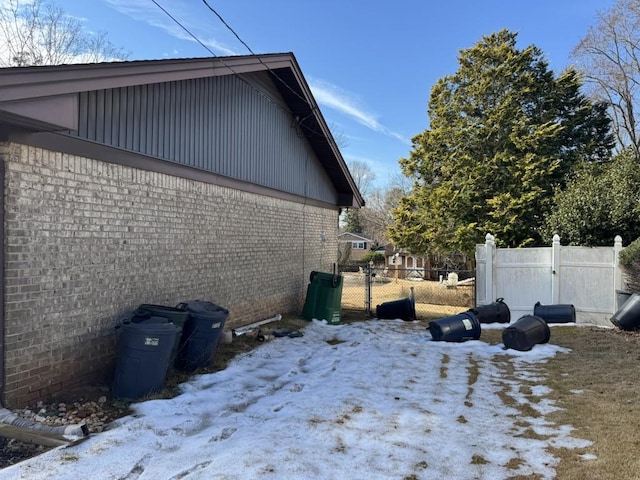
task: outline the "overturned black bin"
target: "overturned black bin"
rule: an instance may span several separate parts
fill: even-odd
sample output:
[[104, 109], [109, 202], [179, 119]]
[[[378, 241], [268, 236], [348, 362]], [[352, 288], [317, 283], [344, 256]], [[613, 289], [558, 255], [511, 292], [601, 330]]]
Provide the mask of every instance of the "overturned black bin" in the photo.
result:
[[461, 342], [468, 340], [476, 340], [480, 338], [481, 332], [481, 325], [476, 315], [471, 311], [467, 311], [459, 314], [443, 318], [429, 322], [428, 329], [434, 341]]
[[206, 301], [194, 300], [181, 303], [175, 307], [190, 313], [184, 325], [179, 348], [175, 363], [176, 368], [185, 371], [192, 372], [200, 368], [210, 365], [216, 352], [217, 348], [229, 311], [222, 307]]
[[504, 303], [503, 298], [498, 298], [495, 302], [485, 305], [479, 305], [469, 310], [474, 313], [480, 323], [488, 324], [489, 323], [509, 323], [511, 318], [509, 307]]
[[529, 351], [537, 344], [543, 344], [548, 342], [550, 338], [550, 329], [544, 319], [533, 315], [526, 315], [504, 329], [502, 335], [503, 343], [506, 348], [522, 351]]
[[412, 321], [416, 320], [415, 301], [413, 298], [409, 297], [403, 299], [385, 302], [376, 306], [376, 317], [380, 319], [401, 319], [407, 321]]
[[570, 304], [562, 304], [542, 305], [538, 301], [534, 306], [533, 315], [541, 318], [548, 323], [576, 323], [576, 314], [574, 305]]
[[613, 315], [610, 320], [615, 326], [623, 330], [631, 331], [640, 329], [640, 295], [634, 292]]
[[116, 365], [112, 389], [113, 397], [133, 399], [139, 398], [162, 389], [168, 369], [172, 351], [178, 330], [173, 324], [160, 317], [151, 317], [147, 320], [134, 323], [128, 322], [117, 327], [118, 343]]

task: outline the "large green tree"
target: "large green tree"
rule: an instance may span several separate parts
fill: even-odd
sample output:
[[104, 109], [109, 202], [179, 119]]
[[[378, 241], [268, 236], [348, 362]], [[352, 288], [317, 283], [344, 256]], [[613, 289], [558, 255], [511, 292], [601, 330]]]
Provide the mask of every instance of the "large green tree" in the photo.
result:
[[537, 46], [530, 46], [521, 50], [516, 47], [517, 34], [504, 30], [485, 37], [471, 48], [460, 52], [458, 72], [439, 80], [432, 90], [428, 107], [430, 128], [414, 137], [410, 157], [400, 160], [403, 173], [414, 180], [414, 187], [394, 211], [395, 222], [389, 231], [394, 242], [416, 253], [451, 251], [469, 252], [489, 233], [493, 233], [500, 244], [515, 247], [540, 243], [543, 220], [550, 207], [553, 190], [564, 185], [566, 175], [581, 159], [588, 162], [609, 160], [614, 143], [604, 105], [592, 103], [580, 93], [581, 82], [576, 71], [569, 69], [555, 77]]

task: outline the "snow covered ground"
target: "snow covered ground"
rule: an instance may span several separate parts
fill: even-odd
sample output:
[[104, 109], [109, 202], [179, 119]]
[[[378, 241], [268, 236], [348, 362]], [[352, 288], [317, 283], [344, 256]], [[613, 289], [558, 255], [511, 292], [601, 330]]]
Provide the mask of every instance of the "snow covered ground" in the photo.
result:
[[[544, 449], [548, 446], [584, 449], [591, 442], [570, 437], [571, 427], [552, 424], [544, 417], [557, 407], [546, 396], [550, 393], [536, 369], [540, 362], [568, 351], [552, 344], [536, 345], [529, 353], [502, 349], [503, 345], [474, 341], [461, 343], [433, 342], [423, 323], [394, 320], [375, 320], [338, 326], [315, 321], [303, 330], [304, 336], [297, 338], [277, 338], [234, 360], [224, 371], [195, 377], [183, 386], [183, 394], [173, 399], [148, 401], [135, 405], [135, 414], [117, 421], [110, 429], [70, 448], [60, 448], [0, 471], [0, 479], [152, 479], [367, 479], [504, 479], [517, 475], [539, 474], [541, 478], [553, 479], [556, 460]], [[518, 409], [503, 404], [504, 392], [514, 399]], [[515, 372], [512, 376], [497, 356], [504, 356]], [[531, 386], [526, 396], [520, 387], [523, 383]], [[536, 414], [524, 416], [521, 407]], [[482, 328], [504, 328], [496, 324]]]

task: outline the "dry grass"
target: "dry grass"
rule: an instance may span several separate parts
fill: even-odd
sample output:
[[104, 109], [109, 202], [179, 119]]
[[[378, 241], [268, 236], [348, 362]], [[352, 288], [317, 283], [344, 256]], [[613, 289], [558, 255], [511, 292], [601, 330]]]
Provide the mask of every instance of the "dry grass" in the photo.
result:
[[555, 396], [564, 410], [555, 414], [552, 419], [559, 423], [576, 426], [576, 436], [590, 439], [595, 444], [587, 450], [597, 456], [598, 460], [584, 461], [577, 456], [582, 452], [570, 451], [555, 452], [564, 460], [558, 470], [558, 477], [566, 480], [591, 479], [597, 480], [640, 479], [640, 458], [637, 453], [640, 446], [640, 419], [639, 412], [640, 388], [637, 381], [637, 370], [640, 357], [640, 335], [625, 333], [616, 329], [607, 330], [595, 328], [553, 328], [552, 333], [552, 342], [573, 349], [569, 355], [561, 355], [548, 362], [549, 385], [553, 388]]
[[[371, 302], [374, 313], [376, 306], [385, 302], [397, 300], [409, 297], [413, 289], [416, 305], [416, 316], [422, 320], [431, 320], [455, 314], [472, 307], [474, 303], [474, 285], [461, 285], [454, 288], [448, 288], [438, 282], [432, 281], [414, 281], [391, 278], [377, 278], [371, 285], [372, 298]], [[363, 309], [365, 302], [365, 277], [357, 274], [345, 274], [342, 295], [342, 307], [346, 309]]]
[[[557, 468], [557, 478], [564, 480], [605, 480], [640, 479], [640, 457], [638, 451], [640, 444], [640, 418], [639, 414], [640, 390], [637, 380], [638, 361], [640, 357], [640, 334], [593, 327], [554, 326], [551, 331], [551, 343], [571, 349], [569, 354], [559, 354], [539, 367], [547, 379], [544, 383], [552, 389], [551, 396], [562, 409], [550, 415], [550, 419], [560, 425], [572, 425], [575, 429], [573, 436], [593, 441], [593, 445], [584, 449], [554, 449], [553, 454], [562, 460]], [[480, 339], [492, 343], [499, 343], [501, 330], [486, 330]], [[588, 461], [582, 457], [585, 453], [595, 455], [597, 459]]]

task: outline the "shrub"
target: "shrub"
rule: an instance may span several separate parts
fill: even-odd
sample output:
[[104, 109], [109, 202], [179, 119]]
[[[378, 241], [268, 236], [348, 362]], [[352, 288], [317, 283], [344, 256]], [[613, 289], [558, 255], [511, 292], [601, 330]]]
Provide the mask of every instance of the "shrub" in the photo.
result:
[[640, 236], [640, 172], [638, 159], [632, 151], [626, 150], [616, 156], [612, 162], [607, 164], [586, 164], [576, 170], [564, 190], [555, 193], [553, 212], [546, 217], [543, 229], [543, 238], [550, 243], [554, 234], [558, 234], [562, 240], [563, 244], [589, 246], [610, 245], [616, 235], [621, 235], [623, 239], [632, 239]]
[[626, 284], [626, 288], [632, 293], [640, 293], [640, 238], [637, 238], [623, 250], [619, 253], [619, 260], [624, 276], [624, 283]]
[[385, 256], [383, 253], [375, 251], [369, 251], [362, 257], [362, 261], [367, 262], [373, 261], [374, 264], [384, 264], [385, 262]]

